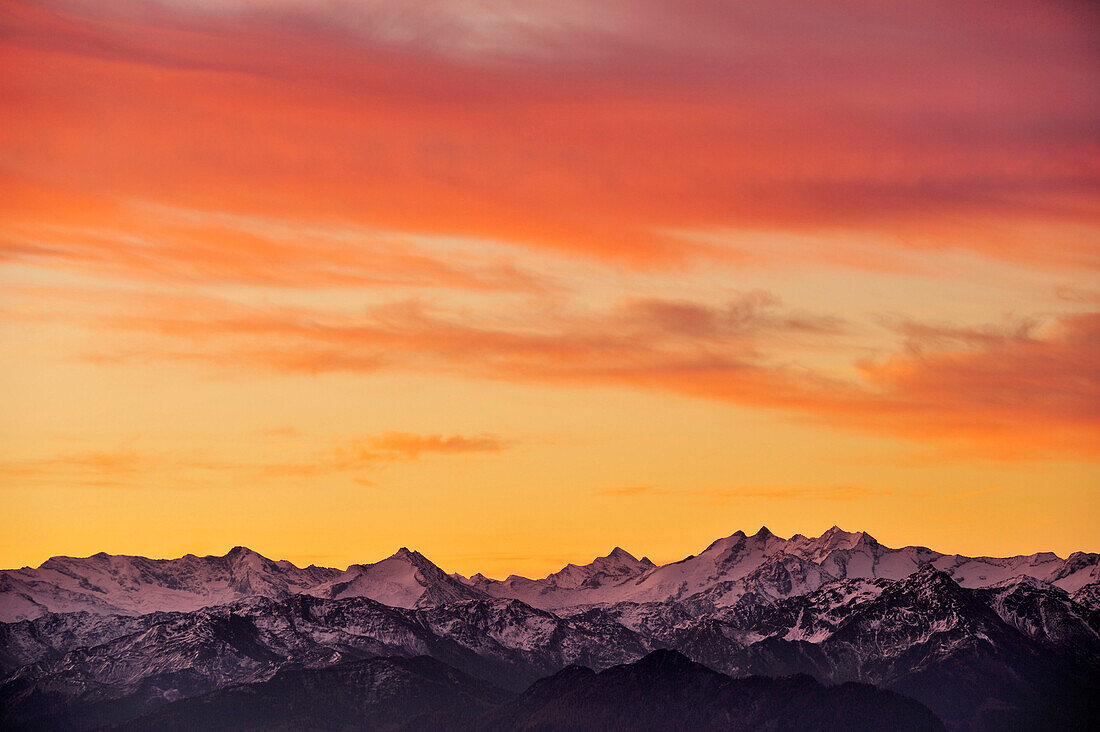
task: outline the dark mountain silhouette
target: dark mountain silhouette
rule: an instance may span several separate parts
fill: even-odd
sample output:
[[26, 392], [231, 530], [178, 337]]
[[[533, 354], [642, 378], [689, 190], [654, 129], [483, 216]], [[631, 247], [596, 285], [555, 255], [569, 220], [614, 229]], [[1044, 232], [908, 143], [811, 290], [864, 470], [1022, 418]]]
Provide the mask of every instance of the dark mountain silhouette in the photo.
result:
[[459, 730], [731, 730], [799, 730], [803, 732], [846, 729], [934, 732], [945, 729], [932, 713], [915, 701], [867, 685], [851, 683], [829, 688], [804, 675], [774, 680], [760, 677], [733, 679], [691, 661], [675, 651], [657, 651], [632, 664], [616, 666], [599, 673], [573, 665], [513, 696], [430, 658], [372, 659], [321, 670], [297, 669], [281, 672], [268, 681], [231, 687], [169, 705], [116, 728], [132, 732], [222, 730], [229, 732], [301, 729], [382, 730], [446, 729]]
[[512, 694], [429, 657], [421, 656], [412, 658], [382, 657], [350, 662], [323, 669], [285, 668], [265, 682], [235, 685], [207, 694], [173, 703], [112, 729], [133, 732], [177, 732], [268, 730], [373, 730], [473, 728], [479, 715], [510, 698]]

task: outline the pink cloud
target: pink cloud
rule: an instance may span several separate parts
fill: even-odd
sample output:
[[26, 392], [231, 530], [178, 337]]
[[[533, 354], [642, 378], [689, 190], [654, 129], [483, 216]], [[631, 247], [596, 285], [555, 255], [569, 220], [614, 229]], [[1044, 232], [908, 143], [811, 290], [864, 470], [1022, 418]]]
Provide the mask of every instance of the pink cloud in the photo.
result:
[[[233, 9], [129, 2], [28, 4], [6, 1], [0, 59], [6, 70], [0, 92], [15, 102], [2, 111], [6, 224], [39, 244], [8, 240], [8, 254], [56, 264], [135, 267], [133, 247], [81, 237], [50, 248], [46, 223], [104, 231], [119, 202], [138, 198], [185, 209], [328, 223], [339, 221], [377, 230], [482, 237], [638, 267], [676, 267], [691, 258], [753, 255], [673, 235], [669, 231], [869, 231], [900, 249], [955, 248], [1035, 266], [1098, 267], [1097, 74], [1100, 70], [1090, 31], [1100, 20], [1088, 3], [1011, 1], [989, 10], [945, 2], [743, 4], [636, 0], [614, 11], [595, 3], [505, 5], [492, 17], [427, 3], [241, 5]], [[213, 221], [210, 231], [161, 231], [165, 245], [148, 253], [151, 278], [174, 265], [263, 281], [299, 264], [303, 276], [338, 278], [304, 248], [223, 233]], [[432, 277], [487, 286], [510, 286], [508, 271], [439, 271], [440, 264], [383, 250], [378, 264], [396, 277]], [[847, 266], [882, 266], [874, 257], [847, 256]], [[805, 257], [836, 257], [808, 246]], [[152, 233], [141, 222], [125, 221], [140, 234]]]

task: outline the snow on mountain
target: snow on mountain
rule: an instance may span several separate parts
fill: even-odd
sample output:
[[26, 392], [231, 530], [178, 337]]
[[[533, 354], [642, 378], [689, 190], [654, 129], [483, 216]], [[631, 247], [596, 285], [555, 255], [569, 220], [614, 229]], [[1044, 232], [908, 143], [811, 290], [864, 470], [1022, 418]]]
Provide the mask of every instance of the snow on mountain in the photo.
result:
[[1027, 576], [1019, 576], [981, 590], [989, 597], [988, 602], [1001, 619], [1026, 635], [1047, 644], [1078, 649], [1100, 649], [1100, 626], [1086, 604], [1079, 602], [1063, 591], [1051, 590], [1051, 585]]
[[279, 599], [299, 592], [326, 598], [366, 597], [394, 607], [413, 608], [474, 599], [499, 598], [516, 599], [542, 610], [572, 613], [591, 607], [682, 603], [693, 613], [709, 613], [722, 608], [768, 604], [787, 597], [802, 595], [843, 579], [903, 579], [928, 566], [941, 570], [966, 588], [990, 587], [1017, 577], [1028, 577], [1091, 600], [1092, 591], [1084, 589], [1100, 582], [1100, 555], [1077, 552], [1064, 561], [1052, 553], [1000, 558], [941, 554], [925, 547], [888, 548], [864, 532], [846, 532], [835, 526], [816, 538], [797, 535], [785, 540], [762, 528], [751, 537], [740, 531], [716, 541], [696, 555], [660, 567], [618, 548], [586, 565], [570, 564], [540, 580], [514, 576], [499, 581], [477, 574], [469, 578], [447, 574], [421, 554], [404, 548], [377, 563], [352, 565], [346, 570], [313, 567], [299, 568], [288, 562], [275, 562], [240, 546], [221, 557], [186, 556], [172, 561], [100, 554], [88, 558], [54, 557], [36, 569], [0, 570], [0, 623], [38, 617], [45, 613], [84, 611], [103, 614], [138, 614], [159, 611], [187, 611], [255, 596]]
[[[660, 603], [708, 596], [710, 604], [718, 606], [732, 604], [745, 595], [747, 588], [762, 591], [769, 596], [786, 596], [800, 590], [815, 589], [834, 578], [811, 560], [823, 561], [833, 550], [851, 550], [850, 541], [834, 547], [836, 530], [816, 540], [781, 539], [763, 527], [750, 537], [740, 531], [714, 542], [699, 554], [662, 566], [645, 566], [636, 559], [629, 571], [618, 575], [600, 577], [600, 581], [573, 582], [581, 569], [591, 574], [593, 567], [613, 556], [601, 558], [583, 568], [572, 565], [542, 580], [511, 577], [501, 582], [480, 578], [476, 586], [490, 594], [517, 598], [534, 606], [548, 609], [624, 603]], [[784, 551], [792, 541], [798, 549], [789, 553]]]
[[604, 558], [584, 567], [570, 566], [539, 581], [512, 576], [501, 582], [477, 576], [470, 583], [493, 596], [518, 598], [533, 606], [551, 610], [630, 603], [639, 605], [677, 601], [704, 612], [740, 604], [765, 604], [810, 592], [836, 581], [850, 579], [904, 579], [928, 565], [945, 572], [965, 588], [987, 587], [1023, 575], [1071, 592], [1100, 579], [1100, 555], [1077, 552], [1065, 561], [1050, 553], [1003, 558], [945, 555], [927, 548], [912, 546], [896, 549], [883, 546], [866, 532], [846, 532], [835, 526], [816, 538], [797, 534], [786, 540], [776, 536], [765, 527], [750, 537], [740, 531], [712, 543], [702, 552], [677, 562], [643, 570], [638, 564], [620, 575], [601, 576], [597, 581], [583, 581]]
[[1083, 586], [1071, 594], [1072, 599], [1082, 605], [1092, 610], [1100, 610], [1100, 581]]
[[490, 596], [518, 599], [530, 605], [544, 609], [555, 609], [599, 602], [598, 598], [607, 592], [609, 597], [613, 597], [617, 586], [636, 578], [656, 567], [648, 558], [638, 559], [617, 546], [608, 555], [596, 558], [593, 562], [582, 566], [570, 563], [561, 570], [542, 579], [535, 580], [513, 575], [502, 581], [492, 580], [478, 573], [465, 582], [469, 585]]
[[178, 559], [161, 560], [142, 557], [101, 553], [86, 558], [54, 557], [36, 568], [0, 571], [0, 622], [10, 622], [51, 613], [86, 611], [95, 613], [132, 615], [158, 611], [190, 611], [203, 607], [227, 603], [249, 596], [280, 598], [304, 591], [339, 574], [339, 570], [310, 566], [302, 569], [287, 561], [272, 561], [247, 548], [235, 547], [225, 555], [200, 557], [190, 554]]
[[[36, 619], [0, 624], [0, 728], [35, 719], [39, 728], [88, 730], [176, 699], [242, 683], [262, 682], [285, 669], [334, 667], [374, 656], [429, 656], [515, 691], [572, 663], [599, 669], [633, 661], [656, 648], [672, 648], [726, 674], [781, 676], [807, 672], [830, 685], [860, 679], [913, 694], [961, 729], [1029, 728], [1027, 704], [1042, 711], [1094, 698], [1100, 667], [1100, 617], [1049, 583], [1023, 576], [982, 589], [966, 589], [930, 564], [903, 579], [849, 579], [833, 581], [814, 591], [765, 603], [747, 600], [702, 615], [690, 602], [630, 603], [554, 612], [534, 608], [516, 599], [482, 598], [435, 604], [422, 598], [449, 586], [438, 582], [440, 576], [457, 583], [414, 552], [405, 551], [381, 562], [348, 570], [349, 584], [361, 578], [369, 589], [382, 585], [381, 576], [396, 586], [388, 600], [422, 604], [412, 608], [395, 607], [361, 596], [333, 599], [298, 594], [279, 600], [257, 596], [193, 611], [136, 615], [48, 614]], [[718, 542], [707, 562], [749, 555], [776, 539], [765, 534]], [[1011, 715], [979, 727], [969, 723], [987, 708]], [[1036, 707], [1033, 699], [1057, 689], [1056, 704]], [[782, 553], [783, 565], [814, 560]], [[743, 579], [780, 564], [764, 562]], [[1024, 719], [1016, 726], [998, 721]]]
[[393, 607], [408, 608], [487, 597], [480, 590], [456, 580], [419, 553], [403, 547], [393, 555], [373, 564], [352, 565], [343, 573], [315, 587], [308, 589], [306, 593], [319, 597], [338, 599], [353, 597], [365, 597]]

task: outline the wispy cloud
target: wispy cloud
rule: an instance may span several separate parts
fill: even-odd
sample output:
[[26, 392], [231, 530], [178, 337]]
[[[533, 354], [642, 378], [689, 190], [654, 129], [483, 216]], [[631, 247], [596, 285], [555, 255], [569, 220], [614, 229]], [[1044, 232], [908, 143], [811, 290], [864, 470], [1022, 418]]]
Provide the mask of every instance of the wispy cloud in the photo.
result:
[[414, 237], [330, 222], [298, 221], [269, 217], [233, 215], [216, 210], [189, 210], [150, 205], [118, 205], [95, 201], [91, 213], [82, 205], [71, 221], [67, 210], [49, 214], [47, 220], [21, 221], [13, 214], [0, 237], [0, 262], [69, 270], [148, 283], [266, 286], [301, 290], [348, 287], [411, 287], [477, 291], [540, 292], [556, 286], [548, 279], [523, 270], [505, 253], [483, 253], [470, 246], [432, 248]]
[[[1100, 313], [1075, 313], [1025, 320], [1009, 327], [971, 327], [905, 322], [896, 327], [902, 340], [896, 351], [882, 358], [860, 357], [847, 374], [797, 365], [817, 348], [833, 348], [850, 326], [838, 318], [787, 312], [775, 299], [750, 292], [721, 307], [651, 300], [630, 302], [608, 312], [526, 318], [521, 310], [506, 318], [452, 312], [415, 301], [399, 302], [351, 315], [275, 307], [260, 309], [207, 299], [181, 302], [153, 300], [126, 314], [109, 314], [95, 326], [148, 333], [157, 338], [141, 356], [197, 360], [298, 373], [395, 370], [447, 372], [484, 378], [566, 384], [608, 384], [674, 392], [708, 399], [783, 410], [823, 422], [895, 434], [956, 447], [969, 444], [976, 452], [1006, 458], [1062, 453], [1094, 458], [1100, 438], [1100, 331]], [[99, 358], [127, 358], [126, 351], [103, 351]], [[793, 338], [797, 351], [786, 348]]]
[[[754, 291], [737, 295], [720, 305], [662, 299], [627, 299], [608, 309], [517, 307], [508, 312], [457, 309], [419, 300], [397, 301], [352, 312], [283, 305], [251, 305], [215, 297], [134, 294], [131, 299], [114, 297], [108, 310], [67, 314], [96, 332], [140, 334], [116, 342], [104, 337], [89, 358], [108, 363], [136, 358], [178, 360], [294, 374], [395, 371], [451, 374], [488, 379], [570, 386], [598, 384], [671, 392], [705, 399], [785, 411], [806, 420], [896, 435], [997, 458], [1016, 459], [1058, 455], [1095, 459], [1100, 435], [1100, 313], [1080, 312], [1022, 318], [995, 325], [963, 325], [902, 320], [885, 321], [897, 342], [882, 354], [855, 357], [846, 368], [822, 368], [814, 353], [843, 354], [842, 342], [860, 337], [857, 327], [839, 317], [792, 311], [771, 294]], [[424, 441], [405, 444], [391, 436], [390, 453], [460, 450], [468, 444]], [[10, 319], [37, 317], [24, 311], [7, 314]]]
[[277, 459], [226, 459], [213, 454], [186, 454], [132, 449], [98, 452], [65, 452], [38, 458], [10, 458], [0, 460], [0, 482], [25, 485], [58, 482], [73, 485], [89, 485], [103, 487], [124, 487], [147, 484], [148, 477], [157, 473], [172, 473], [172, 486], [185, 487], [198, 484], [193, 478], [205, 472], [237, 474], [253, 479], [296, 478], [312, 478], [346, 472], [359, 486], [372, 487], [376, 483], [361, 473], [396, 462], [416, 461], [432, 455], [455, 455], [501, 452], [513, 444], [491, 435], [424, 435], [400, 432], [385, 432], [377, 435], [345, 440], [330, 446], [308, 445], [309, 456], [295, 460]]
[[445, 436], [440, 434], [424, 435], [400, 432], [387, 432], [368, 439], [365, 444], [382, 455], [398, 455], [408, 459], [417, 459], [423, 454], [454, 454], [484, 452], [498, 452], [506, 448], [507, 444], [497, 437], [489, 435], [470, 436], [456, 435]]
[[112, 479], [128, 479], [161, 468], [165, 462], [162, 457], [128, 449], [117, 451], [74, 452], [43, 457], [0, 460], [0, 477], [11, 481], [34, 480], [49, 476], [99, 485]]
[[644, 495], [648, 494], [661, 495], [666, 494], [662, 490], [646, 485], [637, 485], [633, 486], [627, 486], [603, 488], [597, 491], [597, 495], [629, 497]]
[[858, 486], [743, 486], [731, 488], [693, 489], [661, 488], [652, 486], [607, 487], [597, 491], [597, 495], [627, 498], [643, 496], [671, 496], [702, 503], [721, 505], [756, 499], [814, 501], [855, 501], [891, 494], [892, 490], [881, 488], [869, 488]]

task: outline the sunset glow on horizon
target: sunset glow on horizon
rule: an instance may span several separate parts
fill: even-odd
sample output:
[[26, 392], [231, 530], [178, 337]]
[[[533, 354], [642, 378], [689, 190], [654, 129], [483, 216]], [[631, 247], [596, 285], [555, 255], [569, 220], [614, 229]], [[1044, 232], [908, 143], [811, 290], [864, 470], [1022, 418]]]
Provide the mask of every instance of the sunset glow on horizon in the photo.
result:
[[0, 0], [0, 382], [5, 392], [0, 428], [0, 567], [36, 566], [52, 555], [221, 553], [242, 544], [272, 558], [342, 567], [413, 547], [450, 572], [539, 576], [621, 547], [661, 563], [678, 559], [738, 530], [815, 535], [836, 524], [894, 546], [913, 544], [976, 556], [1100, 550], [1100, 26], [1100, 8], [1088, 2], [795, 2], [525, 0], [435, 1]]

